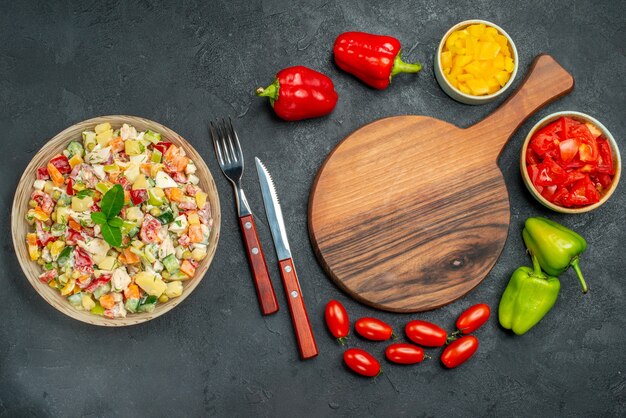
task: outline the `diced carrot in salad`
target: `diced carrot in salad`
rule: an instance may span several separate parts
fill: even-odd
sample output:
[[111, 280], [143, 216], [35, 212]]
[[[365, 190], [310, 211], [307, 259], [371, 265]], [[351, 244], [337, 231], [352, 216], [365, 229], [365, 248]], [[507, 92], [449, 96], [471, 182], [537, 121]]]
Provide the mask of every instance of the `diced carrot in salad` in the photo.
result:
[[[207, 256], [207, 245], [213, 222], [206, 193], [199, 188], [195, 163], [186, 156], [184, 149], [162, 138], [160, 134], [149, 130], [141, 132], [127, 123], [117, 128], [105, 123], [96, 126], [68, 144], [63, 153], [52, 158], [45, 166], [38, 169], [26, 218], [32, 229], [25, 235], [30, 258], [41, 266], [40, 281], [58, 290], [74, 308], [114, 319], [141, 312], [151, 312], [160, 303], [181, 295], [184, 290], [181, 281], [195, 277], [198, 263]], [[119, 247], [109, 245], [100, 225], [95, 223], [91, 214], [100, 211], [101, 198], [117, 183], [124, 189], [124, 205], [119, 215], [123, 242]]]

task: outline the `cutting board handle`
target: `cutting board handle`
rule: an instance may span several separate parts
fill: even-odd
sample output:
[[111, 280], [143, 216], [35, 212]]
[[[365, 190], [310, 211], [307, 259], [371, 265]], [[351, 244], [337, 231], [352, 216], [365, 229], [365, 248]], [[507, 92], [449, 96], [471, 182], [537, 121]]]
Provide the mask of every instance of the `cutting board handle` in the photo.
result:
[[488, 143], [484, 149], [491, 149], [499, 154], [508, 140], [521, 124], [537, 110], [572, 91], [574, 86], [574, 79], [554, 58], [546, 54], [540, 54], [534, 60], [526, 77], [518, 88], [497, 110], [481, 121], [468, 129], [485, 132], [485, 134], [476, 136]]

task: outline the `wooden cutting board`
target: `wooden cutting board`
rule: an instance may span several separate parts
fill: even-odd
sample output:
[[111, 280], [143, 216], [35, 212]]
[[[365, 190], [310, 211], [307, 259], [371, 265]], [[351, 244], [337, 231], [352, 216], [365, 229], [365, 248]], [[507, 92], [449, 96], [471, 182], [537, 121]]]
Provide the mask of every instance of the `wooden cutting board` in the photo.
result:
[[443, 306], [465, 295], [483, 280], [497, 261], [507, 238], [510, 213], [508, 194], [497, 160], [502, 149], [515, 130], [536, 110], [571, 91], [574, 85], [573, 77], [548, 55], [540, 55], [534, 61], [525, 80], [503, 105], [482, 121], [468, 128], [462, 129], [444, 121], [422, 116], [400, 116], [381, 119], [359, 129], [340, 142], [326, 159], [318, 173], [312, 188], [309, 204], [309, 234], [318, 258], [331, 278], [352, 297], [376, 308], [397, 312], [420, 312]]

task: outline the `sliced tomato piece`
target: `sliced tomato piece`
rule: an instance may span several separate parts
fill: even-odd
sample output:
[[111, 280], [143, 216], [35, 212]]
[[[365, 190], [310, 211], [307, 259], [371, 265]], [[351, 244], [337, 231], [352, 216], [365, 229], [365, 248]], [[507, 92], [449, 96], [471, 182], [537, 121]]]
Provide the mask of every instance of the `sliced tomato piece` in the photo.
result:
[[610, 145], [606, 139], [600, 138], [597, 141], [599, 150], [599, 154], [598, 163], [596, 169], [597, 173], [603, 173], [611, 175], [615, 175], [612, 152]]
[[543, 197], [549, 201], [553, 198], [558, 187], [557, 185], [553, 185], [553, 186], [544, 187], [540, 192]]
[[589, 205], [597, 202], [600, 200], [600, 196], [595, 186], [589, 177], [585, 175], [585, 178], [578, 181], [573, 185], [570, 193], [566, 198], [567, 204], [571, 206], [580, 206]]
[[551, 158], [547, 156], [542, 163], [538, 165], [539, 173], [535, 184], [541, 186], [546, 186], [559, 185], [563, 184], [566, 179], [568, 175], [566, 171], [558, 164]]
[[566, 206], [565, 202], [565, 198], [568, 196], [569, 192], [566, 187], [561, 187], [556, 189], [556, 191], [550, 200], [553, 203], [558, 204], [564, 206]]
[[597, 141], [587, 126], [583, 124], [579, 124], [569, 128], [570, 138], [576, 138], [579, 142], [579, 156], [581, 161], [588, 162], [592, 162], [597, 160], [599, 155]]
[[537, 154], [532, 148], [528, 147], [527, 149], [526, 156], [526, 163], [529, 164], [537, 164], [541, 162], [541, 159]]
[[560, 159], [566, 162], [573, 160], [579, 150], [579, 141], [575, 138], [570, 138], [565, 140], [564, 140], [559, 143]]
[[587, 174], [577, 171], [570, 171], [567, 173], [567, 177], [563, 184], [566, 185], [571, 185], [580, 180], [584, 179], [587, 175]]
[[612, 176], [608, 174], [602, 173], [601, 173], [596, 176], [597, 183], [601, 186], [601, 188], [604, 190], [610, 187], [610, 186], [612, 182]]

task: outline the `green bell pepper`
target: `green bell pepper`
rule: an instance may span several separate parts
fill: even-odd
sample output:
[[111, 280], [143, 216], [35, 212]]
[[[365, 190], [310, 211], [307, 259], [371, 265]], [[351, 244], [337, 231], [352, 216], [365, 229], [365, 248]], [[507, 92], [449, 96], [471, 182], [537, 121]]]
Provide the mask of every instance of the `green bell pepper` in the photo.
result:
[[537, 257], [533, 255], [533, 268], [524, 266], [517, 269], [513, 274], [502, 296], [499, 306], [499, 322], [504, 328], [512, 330], [515, 334], [520, 335], [524, 334], [534, 326], [548, 313], [555, 303], [560, 289], [560, 283], [558, 278], [549, 276], [542, 272]]
[[552, 276], [557, 276], [564, 272], [571, 266], [576, 273], [581, 284], [583, 293], [587, 292], [588, 288], [581, 271], [578, 262], [579, 255], [585, 251], [587, 245], [585, 239], [575, 232], [555, 222], [545, 218], [537, 217], [532, 217], [527, 219], [522, 233], [525, 244], [531, 254], [537, 257], [540, 266], [546, 273]]

